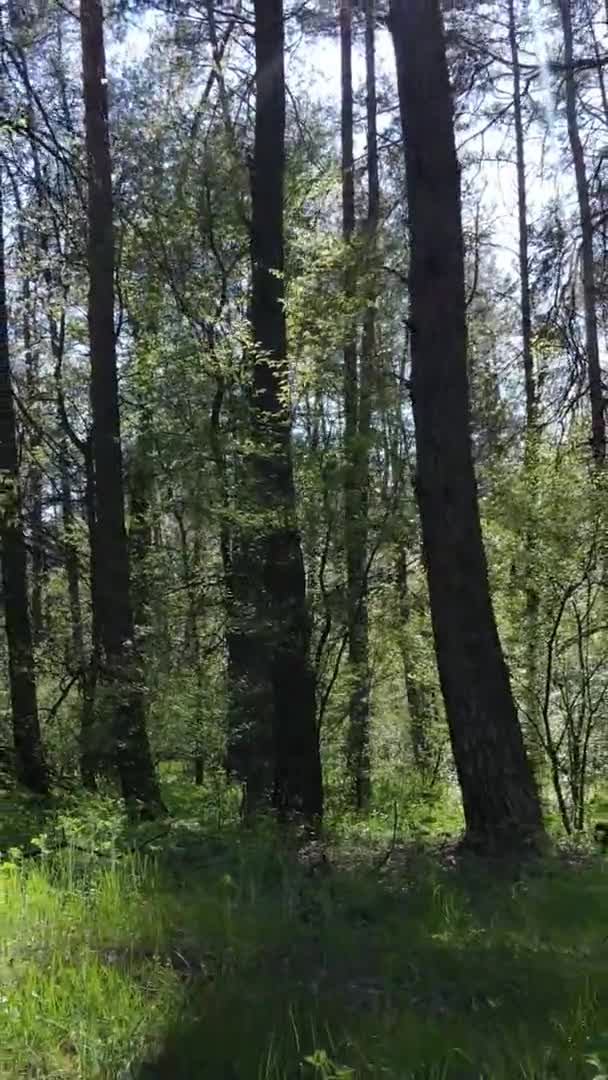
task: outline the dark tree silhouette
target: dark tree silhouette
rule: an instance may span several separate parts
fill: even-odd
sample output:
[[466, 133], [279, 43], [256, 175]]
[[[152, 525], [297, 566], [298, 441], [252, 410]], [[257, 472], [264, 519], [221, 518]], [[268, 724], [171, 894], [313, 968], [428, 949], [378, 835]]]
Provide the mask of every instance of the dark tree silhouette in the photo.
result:
[[3, 596], [9, 664], [9, 682], [17, 771], [20, 781], [33, 792], [44, 794], [48, 791], [48, 777], [42, 747], [38, 712], [31, 623], [28, 603], [26, 550], [19, 483], [16, 423], [10, 363], [5, 276], [5, 258], [3, 224], [2, 175], [0, 171], [0, 537], [1, 541]]
[[91, 370], [92, 441], [95, 491], [95, 544], [99, 567], [99, 585], [94, 597], [98, 607], [101, 652], [100, 675], [105, 685], [105, 702], [110, 710], [113, 751], [124, 797], [129, 805], [142, 807], [147, 814], [158, 812], [162, 806], [148, 741], [130, 594], [130, 570], [125, 518], [114, 315], [114, 259], [113, 208], [107, 91], [102, 8], [99, 0], [82, 0], [80, 11], [87, 164], [89, 297], [88, 306]]
[[255, 450], [252, 461], [255, 491], [261, 529], [257, 548], [263, 592], [262, 608], [255, 613], [264, 627], [267, 661], [272, 691], [274, 751], [274, 804], [282, 815], [300, 813], [310, 821], [322, 813], [322, 785], [315, 702], [315, 681], [309, 655], [310, 621], [306, 602], [304, 565], [296, 515], [296, 503], [291, 448], [291, 419], [288, 399], [286, 323], [283, 303], [285, 127], [284, 29], [282, 0], [255, 0], [256, 111], [252, 187], [251, 254], [252, 270], [251, 318], [254, 353], [252, 401], [252, 419]]
[[452, 105], [439, 0], [392, 0], [390, 20], [395, 49], [405, 150], [410, 231], [410, 305], [413, 406], [416, 432], [417, 486], [438, 667], [464, 806], [468, 842], [486, 851], [518, 848], [533, 841], [542, 831], [540, 804], [522, 738], [490, 597], [470, 442], [464, 261], [459, 173], [455, 147]]

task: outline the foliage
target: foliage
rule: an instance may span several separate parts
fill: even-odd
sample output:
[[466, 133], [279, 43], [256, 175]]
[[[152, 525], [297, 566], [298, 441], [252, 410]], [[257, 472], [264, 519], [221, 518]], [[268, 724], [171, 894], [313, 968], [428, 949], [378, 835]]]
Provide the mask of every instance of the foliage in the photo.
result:
[[[10, 485], [23, 510], [32, 619], [38, 608], [34, 663], [43, 741], [54, 785], [48, 800], [27, 797], [15, 782], [7, 642], [0, 640], [0, 1077], [108, 1079], [201, 1075], [235, 1080], [358, 1077], [600, 1080], [608, 1074], [605, 913], [606, 863], [588, 841], [595, 818], [608, 819], [608, 664], [606, 602], [606, 475], [590, 464], [585, 290], [580, 271], [581, 224], [563, 96], [563, 45], [554, 5], [544, 1], [514, 6], [522, 76], [531, 344], [537, 397], [534, 424], [526, 413], [522, 358], [513, 111], [513, 70], [507, 1], [443, 4], [459, 145], [466, 262], [471, 433], [493, 603], [523, 729], [557, 852], [532, 866], [481, 865], [455, 849], [463, 814], [440, 690], [416, 500], [416, 460], [409, 364], [407, 204], [397, 96], [384, 3], [377, 6], [380, 220], [373, 255], [366, 228], [363, 3], [354, 4], [356, 235], [347, 245], [341, 227], [340, 105], [331, 83], [339, 64], [335, 4], [286, 2], [287, 112], [284, 281], [292, 442], [323, 765], [327, 864], [316, 847], [265, 819], [243, 828], [241, 787], [227, 777], [232, 607], [230, 557], [260, 521], [242, 497], [242, 476], [254, 448], [248, 418], [255, 347], [250, 333], [250, 190], [254, 119], [251, 4], [106, 4], [116, 247], [116, 319], [123, 460], [140, 680], [153, 756], [172, 815], [164, 824], [134, 825], [125, 820], [108, 751], [112, 695], [97, 685], [90, 731], [101, 761], [96, 797], [82, 795], [79, 773], [94, 648], [87, 303], [85, 161], [77, 28], [63, 3], [9, 4], [0, 35], [0, 150], [12, 375], [18, 422], [19, 482]], [[369, 626], [371, 799], [365, 814], [352, 811], [344, 744], [355, 675], [348, 662], [344, 341], [354, 324], [358, 344], [371, 305], [375, 316], [370, 433], [362, 448], [369, 460], [366, 557]], [[605, 8], [573, 2], [578, 109], [592, 218], [596, 311], [601, 337], [607, 326]]]

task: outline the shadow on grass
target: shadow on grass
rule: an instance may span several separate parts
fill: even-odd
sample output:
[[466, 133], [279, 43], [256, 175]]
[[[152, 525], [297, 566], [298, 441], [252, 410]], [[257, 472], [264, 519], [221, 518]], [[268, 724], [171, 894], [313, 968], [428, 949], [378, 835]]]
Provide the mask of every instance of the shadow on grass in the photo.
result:
[[[24, 798], [5, 798], [0, 809], [0, 827], [8, 845], [27, 844], [48, 826], [50, 853], [8, 866], [0, 883], [0, 962], [4, 981], [0, 991], [0, 1076], [67, 1077], [83, 1080], [123, 1080], [127, 1077], [226, 1080], [362, 1077], [474, 1080], [593, 1080], [600, 1075], [586, 1060], [608, 1032], [608, 860], [576, 856], [534, 863], [521, 870], [450, 856], [450, 851], [399, 845], [380, 873], [376, 851], [340, 840], [328, 864], [308, 857], [270, 825], [255, 831], [229, 826], [214, 832], [189, 815], [155, 830], [130, 831], [115, 798], [68, 802], [55, 814]], [[14, 1071], [3, 1071], [3, 1054], [8, 1046]], [[67, 838], [61, 850], [53, 850], [56, 836]]]
[[258, 853], [257, 866], [246, 855], [239, 868], [224, 868], [220, 877], [224, 891], [222, 931], [212, 930], [208, 916], [201, 917], [198, 958], [193, 923], [186, 931], [193, 969], [186, 977], [182, 1007], [161, 1036], [158, 1052], [140, 1069], [139, 1078], [209, 1078], [213, 1080], [290, 1080], [297, 1077], [371, 1077], [418, 1078], [574, 1080], [595, 1076], [585, 1058], [608, 1027], [608, 945], [605, 940], [606, 871], [600, 862], [572, 868], [552, 860], [515, 881], [496, 877], [472, 860], [448, 871], [431, 860], [420, 857], [381, 882], [362, 867], [311, 878], [286, 859]]

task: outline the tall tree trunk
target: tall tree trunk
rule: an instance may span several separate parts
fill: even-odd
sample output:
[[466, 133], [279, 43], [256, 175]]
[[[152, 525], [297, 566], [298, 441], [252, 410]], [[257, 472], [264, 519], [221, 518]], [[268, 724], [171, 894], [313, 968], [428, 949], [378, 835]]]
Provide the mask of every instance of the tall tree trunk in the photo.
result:
[[129, 545], [131, 564], [131, 586], [135, 635], [139, 653], [144, 653], [152, 622], [150, 556], [152, 545], [152, 502], [154, 483], [154, 476], [151, 468], [149, 419], [144, 415], [143, 426], [132, 452], [128, 467], [128, 478], [130, 512]]
[[204, 721], [203, 708], [204, 680], [203, 661], [199, 625], [200, 600], [197, 576], [200, 572], [200, 557], [199, 524], [195, 520], [194, 527], [195, 534], [191, 552], [187, 526], [181, 509], [174, 507], [174, 515], [178, 528], [180, 543], [183, 585], [188, 601], [185, 638], [184, 660], [194, 672], [195, 698], [193, 713], [193, 743], [195, 775], [195, 782], [198, 786], [203, 783], [204, 775], [205, 748], [203, 739]]
[[603, 388], [599, 350], [596, 305], [596, 289], [593, 244], [593, 226], [584, 154], [578, 123], [574, 66], [571, 0], [559, 0], [559, 4], [564, 42], [564, 82], [568, 133], [574, 168], [581, 232], [582, 281], [585, 322], [585, 339], [591, 411], [591, 446], [594, 462], [601, 467], [606, 457], [606, 403]]
[[[81, 666], [81, 680], [80, 769], [83, 786], [90, 791], [96, 790], [96, 774], [100, 757], [92, 745], [95, 695], [100, 652], [99, 605], [96, 599], [98, 594], [94, 500], [94, 469], [90, 438], [82, 441], [72, 427], [66, 410], [63, 386], [63, 365], [65, 342], [65, 311], [56, 319], [53, 314], [53, 301], [48, 278], [49, 332], [54, 368], [58, 426], [61, 433], [60, 454], [62, 513], [65, 537], [65, 559], [72, 628], [72, 645], [77, 663]], [[86, 658], [80, 599], [80, 581], [79, 556], [74, 534], [75, 518], [69, 472], [68, 443], [83, 457], [85, 482], [84, 503], [89, 543], [90, 563], [91, 625], [91, 655]]]
[[0, 480], [2, 487], [0, 502], [0, 535], [2, 547], [2, 574], [9, 667], [9, 678], [14, 740], [19, 780], [31, 790], [42, 795], [48, 792], [48, 776], [43, 753], [38, 713], [32, 635], [28, 604], [26, 551], [19, 486], [16, 423], [11, 378], [6, 298], [2, 192], [2, 177], [0, 172]]
[[255, 534], [259, 512], [247, 462], [236, 462], [236, 506], [231, 508], [220, 419], [226, 390], [224, 376], [218, 376], [210, 417], [210, 440], [223, 511], [220, 523], [220, 551], [223, 569], [226, 623], [227, 742], [226, 755], [227, 768], [243, 785], [242, 813], [245, 818], [252, 819], [258, 810], [271, 806], [274, 784], [275, 755], [274, 740], [274, 709], [265, 614], [266, 597], [263, 585], [263, 554]]
[[529, 273], [527, 202], [526, 174], [520, 69], [515, 0], [509, 0], [509, 37], [513, 75], [513, 95], [518, 205], [521, 332], [526, 406], [524, 445], [524, 468], [526, 487], [527, 510], [524, 534], [524, 594], [526, 629], [525, 655], [526, 665], [526, 709], [533, 739], [539, 717], [538, 652], [538, 627], [539, 599], [536, 584], [537, 511], [538, 457], [538, 405], [532, 341], [531, 299]]
[[[266, 609], [267, 599], [263, 581], [264, 561], [261, 539], [254, 540], [251, 530], [260, 509], [248, 498], [241, 500], [240, 510], [246, 509], [248, 521], [233, 528], [228, 573], [225, 572], [227, 625], [226, 635], [228, 699], [228, 734], [227, 761], [229, 770], [242, 782], [244, 789], [242, 808], [244, 817], [251, 818], [259, 811], [272, 805], [276, 764], [275, 726], [275, 702], [270, 668], [273, 650], [270, 616]], [[249, 484], [241, 479], [240, 495]]]
[[[359, 378], [354, 310], [355, 304], [354, 256], [351, 246], [355, 232], [355, 204], [353, 136], [352, 25], [352, 0], [340, 0], [341, 85], [342, 207], [346, 265], [344, 287], [347, 308], [343, 357], [344, 362], [345, 526], [344, 538], [346, 555], [348, 650], [351, 685], [347, 745], [347, 765], [353, 805], [360, 811], [368, 805], [370, 793], [368, 617], [367, 601], [367, 557], [368, 447], [370, 414], [368, 374], [375, 333], [372, 307], [368, 312], [365, 323], [361, 363], [361, 379]], [[372, 168], [370, 191], [370, 212], [377, 217], [377, 156], [375, 144], [375, 66], [373, 20], [370, 41], [369, 28], [366, 37], [368, 133], [368, 160]], [[373, 237], [373, 221], [368, 223]]]
[[67, 438], [64, 434], [61, 443], [60, 477], [62, 517], [64, 533], [64, 555], [71, 625], [70, 642], [72, 664], [78, 669], [81, 700], [80, 764], [81, 779], [84, 787], [91, 791], [96, 790], [95, 764], [89, 743], [93, 712], [93, 705], [90, 693], [88, 666], [85, 645], [82, 615], [80, 570], [78, 546], [76, 536], [76, 518], [72, 494], [67, 445]]
[[281, 815], [301, 814], [310, 821], [322, 814], [322, 785], [315, 697], [315, 681], [309, 653], [311, 629], [306, 600], [304, 564], [296, 516], [296, 499], [291, 448], [291, 420], [288, 396], [286, 322], [283, 302], [284, 238], [285, 96], [283, 0], [255, 0], [256, 113], [252, 187], [251, 253], [252, 269], [251, 319], [253, 340], [256, 346], [253, 375], [252, 421], [256, 449], [252, 460], [258, 504], [262, 512], [262, 579], [267, 601], [259, 615], [270, 620], [268, 644], [274, 711], [273, 723], [275, 760], [274, 803]]
[[92, 791], [96, 790], [98, 772], [105, 771], [108, 760], [112, 758], [113, 732], [104, 732], [105, 738], [101, 735], [101, 725], [96, 725], [96, 703], [103, 648], [101, 622], [103, 584], [101, 580], [101, 574], [96, 511], [96, 491], [92, 441], [89, 436], [84, 447], [85, 483], [84, 501], [89, 541], [91, 617], [91, 649], [83, 684], [83, 697], [81, 714], [80, 749], [80, 771], [84, 787]]
[[[210, 445], [218, 482], [221, 510], [219, 542], [223, 573], [226, 622], [225, 640], [226, 644], [227, 737], [226, 758], [227, 770], [244, 785], [243, 813], [248, 818], [265, 802], [270, 802], [273, 788], [274, 760], [272, 695], [262, 637], [256, 620], [263, 597], [258, 582], [259, 574], [247, 536], [248, 528], [232, 520], [230, 498], [227, 479], [225, 450], [222, 442], [221, 415], [226, 392], [225, 378], [218, 372], [210, 417]], [[245, 486], [240, 476], [237, 485], [240, 495], [245, 494]]]
[[435, 706], [428, 688], [418, 673], [412, 670], [412, 657], [408, 648], [407, 631], [411, 615], [411, 603], [406, 553], [401, 539], [395, 558], [395, 582], [398, 600], [402, 634], [400, 646], [406, 696], [410, 725], [410, 735], [415, 766], [421, 777], [425, 777], [430, 761], [430, 750], [428, 730], [435, 719]]
[[[21, 270], [22, 331], [25, 362], [27, 408], [32, 421], [28, 426], [28, 439], [30, 458], [27, 480], [25, 485], [24, 510], [30, 535], [31, 567], [31, 598], [30, 603], [32, 636], [34, 647], [40, 644], [42, 634], [43, 616], [42, 595], [43, 591], [44, 557], [42, 530], [43, 517], [42, 506], [42, 475], [39, 459], [40, 445], [40, 419], [36, 401], [39, 376], [39, 355], [32, 341], [35, 330], [35, 306], [33, 300], [26, 240], [25, 215], [19, 186], [16, 176], [9, 172], [18, 219], [17, 234], [18, 251], [22, 265]], [[19, 58], [27, 95], [27, 122], [30, 129], [34, 129], [32, 91], [25, 54], [18, 48]], [[30, 136], [34, 172], [34, 184], [39, 212], [42, 205], [41, 176], [38, 149], [34, 141]], [[44, 254], [46, 238], [43, 232], [37, 239], [40, 253]]]
[[467, 368], [466, 307], [459, 174], [455, 145], [451, 95], [438, 0], [391, 0], [391, 28], [394, 39], [405, 150], [410, 231], [410, 316], [412, 343], [412, 394], [416, 434], [417, 486], [437, 660], [454, 755], [462, 793], [468, 842], [486, 852], [519, 847], [531, 842], [542, 830], [540, 805], [520, 729], [492, 609], [471, 450]]
[[87, 163], [89, 300], [88, 304], [91, 368], [92, 439], [95, 473], [96, 519], [96, 543], [104, 561], [104, 579], [98, 595], [102, 657], [101, 673], [109, 690], [114, 751], [124, 798], [135, 809], [138, 805], [148, 814], [157, 812], [162, 806], [146, 730], [140, 664], [134, 640], [134, 623], [130, 597], [130, 571], [125, 521], [116, 352], [114, 329], [114, 257], [113, 214], [107, 88], [101, 0], [81, 0], [80, 8]]
[[[42, 637], [42, 598], [44, 567], [44, 555], [42, 531], [43, 518], [42, 507], [42, 475], [38, 456], [40, 451], [40, 435], [38, 411], [36, 404], [37, 387], [39, 375], [39, 357], [32, 343], [32, 334], [34, 313], [28, 272], [24, 265], [22, 288], [23, 318], [23, 341], [25, 358], [27, 401], [29, 411], [34, 421], [29, 434], [29, 443], [31, 458], [27, 488], [29, 506], [27, 511], [31, 548], [31, 617], [32, 637], [35, 646], [39, 645]], [[19, 246], [22, 254], [25, 255], [25, 240], [23, 227], [19, 226]]]
[[83, 679], [86, 664], [80, 592], [80, 572], [78, 550], [75, 533], [76, 523], [69, 470], [67, 448], [62, 441], [60, 466], [61, 482], [61, 502], [64, 533], [64, 553], [71, 627], [70, 640], [73, 662], [80, 671]]
[[526, 175], [520, 68], [517, 35], [515, 0], [509, 0], [509, 37], [513, 75], [513, 94], [518, 206], [521, 327], [524, 374], [527, 430], [533, 430], [536, 424], [537, 416], [536, 387], [532, 343], [531, 303], [529, 277], [527, 201]]
[[[29, 497], [28, 522], [31, 540], [31, 622], [34, 647], [41, 643], [43, 624], [42, 599], [45, 564], [42, 533], [43, 523], [43, 493], [42, 472], [38, 458], [41, 444], [39, 418], [39, 410], [36, 406], [39, 376], [39, 355], [32, 338], [37, 339], [36, 310], [27, 263], [26, 220], [17, 180], [13, 176], [12, 181], [15, 200], [20, 220], [18, 228], [18, 247], [23, 260], [22, 302], [23, 306], [23, 338], [25, 358], [28, 407], [35, 421], [30, 432], [29, 441], [31, 457], [28, 481]], [[9, 21], [13, 35], [13, 47], [18, 58], [19, 69], [27, 104], [26, 115], [29, 147], [33, 168], [33, 177], [38, 219], [34, 218], [33, 229], [39, 257], [44, 267], [43, 278], [50, 284], [51, 272], [48, 257], [48, 238], [43, 219], [45, 196], [45, 188], [40, 158], [40, 148], [36, 136], [36, 105], [27, 54], [19, 42], [20, 35], [15, 22], [16, 13], [9, 3]]]

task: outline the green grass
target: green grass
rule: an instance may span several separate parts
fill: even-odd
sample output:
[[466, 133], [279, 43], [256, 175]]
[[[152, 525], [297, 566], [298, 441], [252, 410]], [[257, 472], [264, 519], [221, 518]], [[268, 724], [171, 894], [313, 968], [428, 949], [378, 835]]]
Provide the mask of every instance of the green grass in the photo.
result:
[[330, 848], [330, 867], [312, 868], [297, 857], [296, 846], [269, 827], [248, 833], [229, 823], [219, 830], [213, 814], [197, 819], [205, 798], [176, 788], [175, 805], [182, 815], [161, 838], [156, 827], [130, 831], [111, 800], [96, 799], [42, 811], [10, 798], [0, 799], [5, 835], [10, 821], [26, 821], [48, 855], [5, 857], [0, 870], [0, 1077], [121, 1079], [154, 1077], [253, 1080], [354, 1077], [554, 1080], [599, 1077], [608, 1063], [608, 860], [585, 853], [557, 856], [523, 870], [485, 866], [421, 844], [399, 843], [382, 870], [375, 869], [388, 836], [336, 833]]

